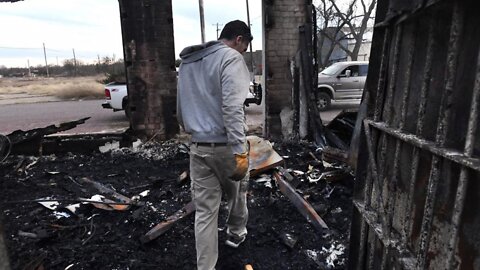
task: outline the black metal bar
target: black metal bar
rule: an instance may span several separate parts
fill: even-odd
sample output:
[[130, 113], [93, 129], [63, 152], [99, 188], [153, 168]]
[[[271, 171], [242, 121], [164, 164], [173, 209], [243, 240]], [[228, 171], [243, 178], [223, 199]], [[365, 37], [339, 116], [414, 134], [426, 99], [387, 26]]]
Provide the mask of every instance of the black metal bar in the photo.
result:
[[[443, 148], [445, 143], [451, 111], [451, 107], [454, 84], [456, 79], [457, 63], [460, 46], [461, 35], [463, 23], [463, 13], [459, 6], [459, 2], [454, 2], [454, 4], [447, 56], [446, 81], [439, 112], [437, 132], [436, 133], [436, 144]], [[417, 254], [417, 267], [421, 269], [425, 267], [431, 234], [431, 227], [433, 219], [433, 209], [436, 199], [436, 194], [440, 173], [439, 173], [442, 161], [439, 156], [433, 156], [431, 173], [429, 177], [423, 217], [420, 236], [419, 250]]]
[[[397, 79], [397, 71], [399, 67], [400, 55], [400, 45], [402, 40], [403, 26], [401, 25], [396, 26], [392, 66], [392, 75], [388, 85], [386, 103], [385, 103], [383, 115], [386, 122], [391, 125], [393, 121], [392, 111], [394, 91]], [[386, 230], [385, 234], [390, 235], [391, 223], [390, 221], [393, 214], [393, 203], [396, 186], [395, 178], [391, 179], [387, 179], [387, 185], [388, 193], [386, 210], [384, 214], [386, 223], [384, 225]], [[381, 151], [379, 163], [381, 164], [382, 168], [386, 168], [387, 142], [387, 136], [383, 134]], [[389, 255], [389, 248], [385, 247], [383, 250], [383, 254], [381, 262], [381, 269], [386, 269]], [[384, 176], [385, 171], [381, 170], [379, 175], [380, 179], [386, 179]], [[395, 165], [393, 170], [398, 169], [398, 163], [395, 169]], [[383, 188], [380, 192], [382, 195]]]
[[[385, 248], [389, 248], [395, 250], [398, 254], [402, 254], [402, 260], [398, 261], [403, 265], [403, 269], [414, 269], [415, 261], [414, 255], [409, 249], [405, 247], [404, 242], [399, 238], [394, 235], [387, 236], [382, 228], [382, 223], [377, 222], [378, 218], [378, 214], [374, 211], [370, 210], [361, 202], [357, 200], [353, 200], [353, 204], [357, 210], [361, 213], [365, 221], [372, 230], [376, 236], [381, 242]], [[369, 265], [369, 269], [374, 269], [373, 265]], [[372, 246], [374, 244], [371, 242]]]
[[383, 110], [383, 117], [384, 121], [391, 125], [393, 118], [391, 114], [392, 111], [394, 90], [396, 86], [398, 67], [399, 67], [400, 55], [401, 51], [400, 47], [402, 39], [403, 27], [402, 25], [396, 25], [395, 36], [393, 51], [393, 55], [391, 76], [389, 76], [389, 79], [387, 91], [385, 104]]
[[[416, 134], [418, 137], [422, 137], [424, 124], [428, 92], [429, 92], [432, 75], [432, 65], [433, 57], [437, 43], [434, 37], [435, 20], [431, 19], [429, 26], [429, 32], [427, 44], [427, 51], [423, 73], [424, 74], [421, 87], [419, 108], [417, 114], [417, 121]], [[413, 194], [415, 190], [415, 186], [417, 177], [419, 161], [419, 148], [415, 147], [414, 146], [412, 156], [412, 161], [409, 187], [407, 197], [407, 213], [411, 213], [413, 202]], [[404, 241], [406, 241], [408, 232], [411, 232], [413, 223], [410, 216], [406, 215], [404, 224], [403, 237]]]
[[441, 147], [434, 143], [435, 142], [428, 141], [412, 134], [402, 132], [400, 130], [387, 127], [385, 123], [380, 122], [378, 123], [368, 119], [364, 120], [371, 126], [384, 132], [387, 133], [393, 137], [401, 140], [414, 146], [427, 151], [432, 152], [434, 155], [469, 168], [473, 170], [479, 170], [480, 166], [480, 159], [466, 156], [465, 154], [456, 150]]
[[374, 116], [374, 120], [377, 121], [379, 120], [381, 113], [381, 108], [384, 100], [382, 94], [385, 87], [386, 76], [388, 63], [388, 52], [390, 37], [390, 29], [386, 28], [385, 30], [383, 44], [382, 53], [382, 57], [380, 65], [378, 82], [376, 92]]
[[[468, 168], [462, 167], [460, 174], [455, 200], [452, 217], [452, 227], [451, 236], [448, 243], [448, 250], [449, 252], [447, 260], [447, 264], [451, 270], [454, 268], [456, 248], [464, 206], [468, 183]], [[478, 126], [478, 120], [477, 116], [480, 109], [480, 50], [477, 59], [477, 70], [473, 92], [471, 108], [470, 112], [465, 144], [464, 153], [467, 157], [472, 157], [475, 143], [475, 136]]]

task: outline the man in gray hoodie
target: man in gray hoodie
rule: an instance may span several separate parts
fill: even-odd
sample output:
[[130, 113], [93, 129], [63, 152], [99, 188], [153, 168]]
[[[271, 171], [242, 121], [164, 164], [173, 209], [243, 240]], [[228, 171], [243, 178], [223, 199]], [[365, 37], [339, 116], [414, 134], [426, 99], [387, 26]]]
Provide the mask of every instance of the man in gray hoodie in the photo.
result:
[[185, 48], [180, 55], [182, 62], [179, 69], [177, 100], [177, 117], [185, 132], [191, 135], [190, 158], [191, 189], [196, 211], [195, 218], [195, 234], [198, 269], [214, 270], [218, 256], [218, 214], [223, 190], [227, 194], [229, 212], [226, 223], [227, 229], [227, 245], [236, 248], [244, 241], [247, 233], [246, 225], [248, 218], [246, 195], [248, 184], [248, 145], [246, 139], [246, 123], [243, 103], [247, 97], [250, 81], [249, 72], [242, 55], [253, 38], [249, 28], [244, 22], [236, 20], [226, 24], [218, 40]]

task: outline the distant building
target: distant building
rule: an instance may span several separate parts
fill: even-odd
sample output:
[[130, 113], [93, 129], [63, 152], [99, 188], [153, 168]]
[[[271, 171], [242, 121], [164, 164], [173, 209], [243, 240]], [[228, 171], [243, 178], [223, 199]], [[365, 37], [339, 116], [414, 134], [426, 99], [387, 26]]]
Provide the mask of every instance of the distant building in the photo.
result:
[[[340, 43], [341, 45], [336, 44], [329, 56], [328, 54], [330, 50], [334, 43], [332, 40], [325, 35], [323, 38], [323, 44], [320, 44], [321, 40], [320, 35], [318, 39], [319, 45], [318, 43], [319, 52], [318, 50], [319, 63], [325, 63], [325, 66], [331, 65], [333, 63], [343, 61], [352, 61], [351, 57], [341, 47], [349, 48], [348, 50], [352, 51], [356, 43], [356, 41], [352, 38], [350, 33], [349, 28], [345, 27], [337, 33], [336, 37], [335, 35], [336, 29], [335, 27], [329, 27], [323, 31], [330, 37], [334, 36], [337, 41], [336, 43]], [[362, 61], [368, 61], [370, 56], [371, 42], [373, 29], [369, 27], [363, 37], [364, 39], [360, 48], [358, 55], [357, 60]], [[328, 60], [326, 59], [328, 56]]]

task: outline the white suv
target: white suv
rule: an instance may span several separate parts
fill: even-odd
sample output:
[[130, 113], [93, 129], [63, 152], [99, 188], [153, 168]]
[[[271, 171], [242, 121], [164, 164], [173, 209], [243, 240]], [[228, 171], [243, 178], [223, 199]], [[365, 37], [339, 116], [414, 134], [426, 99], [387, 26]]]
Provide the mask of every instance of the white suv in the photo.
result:
[[368, 71], [368, 61], [351, 61], [347, 62], [336, 62], [319, 73], [318, 78], [318, 88], [316, 92], [316, 97], [318, 109], [322, 111], [326, 110], [330, 106], [331, 100], [357, 100], [361, 99]]

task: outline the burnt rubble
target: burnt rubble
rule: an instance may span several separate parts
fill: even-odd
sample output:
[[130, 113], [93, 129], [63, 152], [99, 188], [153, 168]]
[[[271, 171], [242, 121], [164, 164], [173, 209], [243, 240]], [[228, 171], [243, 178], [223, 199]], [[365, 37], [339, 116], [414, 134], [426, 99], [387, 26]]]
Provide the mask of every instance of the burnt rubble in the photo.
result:
[[[193, 222], [193, 215], [189, 215], [178, 221], [161, 235], [150, 241], [140, 241], [157, 224], [164, 222], [190, 202], [189, 184], [178, 178], [188, 170], [188, 148], [175, 140], [162, 143], [149, 142], [144, 144], [135, 141], [132, 147], [122, 147], [115, 143], [105, 144], [101, 150], [89, 154], [68, 152], [49, 155], [32, 156], [28, 155], [10, 155], [0, 166], [0, 191], [5, 236], [12, 269], [138, 269], [160, 269], [171, 267], [178, 269], [193, 269], [195, 265], [195, 252]], [[345, 166], [323, 161], [321, 151], [309, 142], [285, 143], [273, 143], [273, 148], [284, 160], [283, 170], [272, 168], [250, 179], [248, 202], [250, 216], [248, 226], [249, 233], [246, 242], [238, 249], [232, 249], [223, 244], [226, 235], [223, 230], [226, 217], [225, 204], [221, 207], [219, 221], [219, 253], [218, 269], [242, 269], [249, 263], [256, 269], [345, 269], [346, 263], [352, 206], [351, 201], [353, 178]], [[308, 221], [279, 189], [274, 174], [282, 175], [297, 194], [311, 205], [329, 228], [320, 230]], [[58, 205], [52, 210], [39, 203], [39, 199], [46, 201], [55, 201]], [[100, 195], [109, 199], [97, 204], [91, 201], [99, 199], [93, 195]], [[130, 206], [117, 209], [101, 209], [100, 205], [113, 206]], [[126, 197], [129, 201], [116, 199], [112, 192]], [[104, 189], [95, 188], [96, 184], [101, 185]]]
[[[176, 269], [194, 269], [196, 260], [194, 240], [193, 219], [194, 208], [190, 198], [188, 169], [189, 165], [188, 145], [182, 142], [181, 138], [160, 143], [151, 141], [141, 142], [127, 133], [65, 136], [44, 136], [74, 127], [87, 119], [81, 119], [52, 126], [26, 131], [16, 131], [0, 138], [0, 174], [2, 178], [0, 185], [3, 230], [12, 269], [154, 269], [172, 267]], [[248, 193], [249, 220], [247, 241], [238, 249], [231, 249], [224, 245], [225, 235], [226, 204], [222, 204], [219, 219], [219, 253], [218, 269], [239, 269], [250, 267], [256, 269], [344, 269], [346, 265], [352, 204], [353, 177], [347, 163], [349, 152], [339, 145], [349, 146], [355, 114], [343, 113], [322, 129], [335, 137], [327, 146], [304, 141], [272, 143], [256, 136], [249, 136], [250, 148], [250, 189]]]

